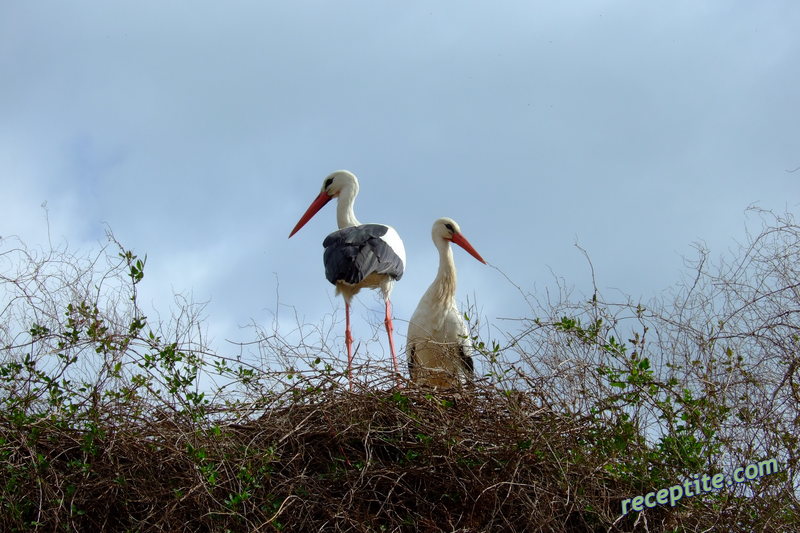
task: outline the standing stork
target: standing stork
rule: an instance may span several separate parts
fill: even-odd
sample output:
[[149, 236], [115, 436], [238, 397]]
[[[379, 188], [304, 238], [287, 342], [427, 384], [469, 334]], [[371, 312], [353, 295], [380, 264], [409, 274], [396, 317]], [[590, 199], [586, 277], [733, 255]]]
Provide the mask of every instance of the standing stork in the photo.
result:
[[348, 356], [348, 374], [349, 386], [352, 391], [352, 345], [353, 339], [350, 326], [350, 301], [363, 288], [380, 289], [385, 302], [385, 324], [395, 373], [399, 382], [400, 376], [393, 338], [390, 295], [395, 281], [402, 277], [405, 266], [405, 250], [398, 233], [390, 226], [379, 224], [362, 224], [354, 217], [353, 204], [359, 190], [359, 184], [355, 175], [345, 170], [339, 170], [326, 177], [320, 193], [311, 204], [290, 233], [290, 238], [306, 224], [319, 210], [333, 198], [337, 198], [337, 221], [339, 230], [328, 235], [322, 243], [325, 249], [323, 258], [327, 280], [336, 286], [336, 293], [344, 295], [346, 315], [345, 338]]
[[450, 242], [457, 244], [482, 263], [487, 263], [461, 233], [458, 223], [449, 218], [440, 218], [434, 222], [432, 229], [432, 239], [439, 252], [439, 265], [436, 277], [421, 299], [409, 323], [406, 351], [411, 379], [416, 383], [448, 388], [460, 383], [462, 375], [469, 380], [473, 374], [473, 364], [468, 329], [455, 303], [456, 283], [456, 271]]

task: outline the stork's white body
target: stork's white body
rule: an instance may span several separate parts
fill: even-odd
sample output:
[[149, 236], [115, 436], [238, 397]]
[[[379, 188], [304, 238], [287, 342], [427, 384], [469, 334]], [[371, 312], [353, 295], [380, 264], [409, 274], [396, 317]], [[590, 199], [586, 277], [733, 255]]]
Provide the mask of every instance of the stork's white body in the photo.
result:
[[417, 384], [447, 388], [455, 386], [471, 378], [473, 373], [472, 346], [468, 328], [456, 304], [455, 296], [457, 276], [450, 241], [456, 242], [482, 262], [485, 262], [461, 235], [457, 224], [451, 219], [443, 218], [435, 222], [432, 231], [432, 239], [439, 252], [439, 265], [436, 277], [421, 299], [409, 323], [406, 350], [411, 378]]
[[452, 277], [447, 276], [439, 278], [431, 285], [422, 298], [411, 318], [408, 330], [406, 351], [410, 362], [409, 368], [412, 381], [420, 384], [441, 387], [451, 387], [462, 382], [471, 376], [471, 368], [464, 363], [464, 358], [472, 358], [472, 346], [468, 329], [455, 301], [455, 268]]
[[[403, 243], [395, 229], [389, 226], [377, 224], [355, 225], [340, 228], [340, 232], [335, 232], [326, 239], [326, 243], [332, 241], [332, 237], [338, 233], [343, 235], [345, 239], [359, 232], [363, 232], [363, 228], [377, 227], [383, 230], [383, 234], [374, 233], [371, 238], [359, 235], [351, 246], [363, 247], [371, 247], [373, 253], [381, 254], [381, 265], [371, 265], [365, 270], [354, 263], [347, 265], [345, 270], [340, 269], [327, 279], [335, 284], [337, 294], [342, 294], [348, 303], [363, 288], [379, 289], [385, 300], [389, 298], [395, 282], [402, 277], [405, 268], [406, 258]], [[336, 244], [326, 247], [326, 275], [333, 266], [330, 261], [334, 261]], [[356, 282], [347, 282], [348, 276], [354, 276], [360, 280]], [[375, 238], [382, 242], [376, 244]]]

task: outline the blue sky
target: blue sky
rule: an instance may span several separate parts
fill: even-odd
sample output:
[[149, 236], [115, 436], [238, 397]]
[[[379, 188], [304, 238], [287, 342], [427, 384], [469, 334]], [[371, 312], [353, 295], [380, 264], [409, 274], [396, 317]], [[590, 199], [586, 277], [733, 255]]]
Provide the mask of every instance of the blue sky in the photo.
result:
[[[206, 302], [207, 331], [220, 351], [234, 350], [224, 339], [249, 340], [248, 323], [268, 324], [276, 318], [286, 332], [296, 319], [313, 324], [336, 311], [337, 335], [343, 335], [343, 304], [324, 277], [321, 241], [335, 226], [335, 210], [329, 205], [291, 240], [286, 237], [330, 171], [346, 167], [360, 177], [357, 218], [394, 225], [405, 241], [409, 266], [393, 294], [400, 346], [404, 346], [405, 324], [435, 273], [437, 257], [429, 236], [431, 223], [440, 216], [453, 217], [482, 256], [527, 291], [541, 297], [555, 285], [554, 274], [579, 291], [590, 290], [589, 270], [575, 242], [590, 253], [601, 291], [647, 300], [678, 282], [696, 240], [721, 253], [743, 238], [748, 205], [797, 214], [800, 197], [800, 167], [800, 68], [800, 7], [794, 2], [689, 1], [463, 2], [73, 2], [2, 2], [0, 10], [0, 236], [17, 235], [31, 246], [48, 242], [42, 202], [46, 202], [52, 239], [86, 251], [99, 247], [108, 226], [122, 243], [148, 258], [142, 302], [166, 314], [176, 292]], [[458, 250], [459, 301], [474, 297], [486, 319], [501, 330], [515, 327], [497, 318], [529, 315], [525, 301], [502, 274]], [[378, 296], [362, 292], [355, 307], [354, 336], [372, 335], [383, 313]]]

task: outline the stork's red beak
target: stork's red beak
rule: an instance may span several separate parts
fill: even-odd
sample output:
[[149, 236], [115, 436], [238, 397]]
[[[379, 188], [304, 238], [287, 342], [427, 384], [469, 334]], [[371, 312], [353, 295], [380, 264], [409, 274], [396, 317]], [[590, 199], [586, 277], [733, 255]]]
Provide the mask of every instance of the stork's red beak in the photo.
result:
[[315, 199], [311, 204], [290, 233], [289, 238], [290, 238], [306, 224], [320, 209], [330, 201], [333, 197], [328, 195], [326, 191], [323, 190]]
[[482, 263], [486, 264], [486, 262], [461, 233], [454, 233], [451, 238], [452, 242], [460, 246]]

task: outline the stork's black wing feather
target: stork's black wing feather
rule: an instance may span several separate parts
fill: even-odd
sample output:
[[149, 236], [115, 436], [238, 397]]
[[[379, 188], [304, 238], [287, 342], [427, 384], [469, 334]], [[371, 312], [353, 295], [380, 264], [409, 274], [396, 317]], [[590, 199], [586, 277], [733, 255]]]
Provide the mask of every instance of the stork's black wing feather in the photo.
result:
[[465, 371], [468, 376], [472, 376], [474, 373], [474, 365], [472, 357], [467, 353], [467, 351], [463, 345], [460, 345], [458, 349], [462, 365]]
[[402, 261], [381, 236], [385, 235], [389, 228], [379, 224], [367, 224], [342, 229], [327, 236], [323, 243], [325, 250], [323, 257], [326, 271], [326, 278], [335, 285], [339, 280], [355, 285], [372, 273], [386, 274], [399, 281], [403, 274], [403, 265]]
[[409, 355], [408, 360], [408, 364], [409, 374], [413, 380], [415, 376], [416, 358], [416, 350], [414, 346], [411, 346]]

